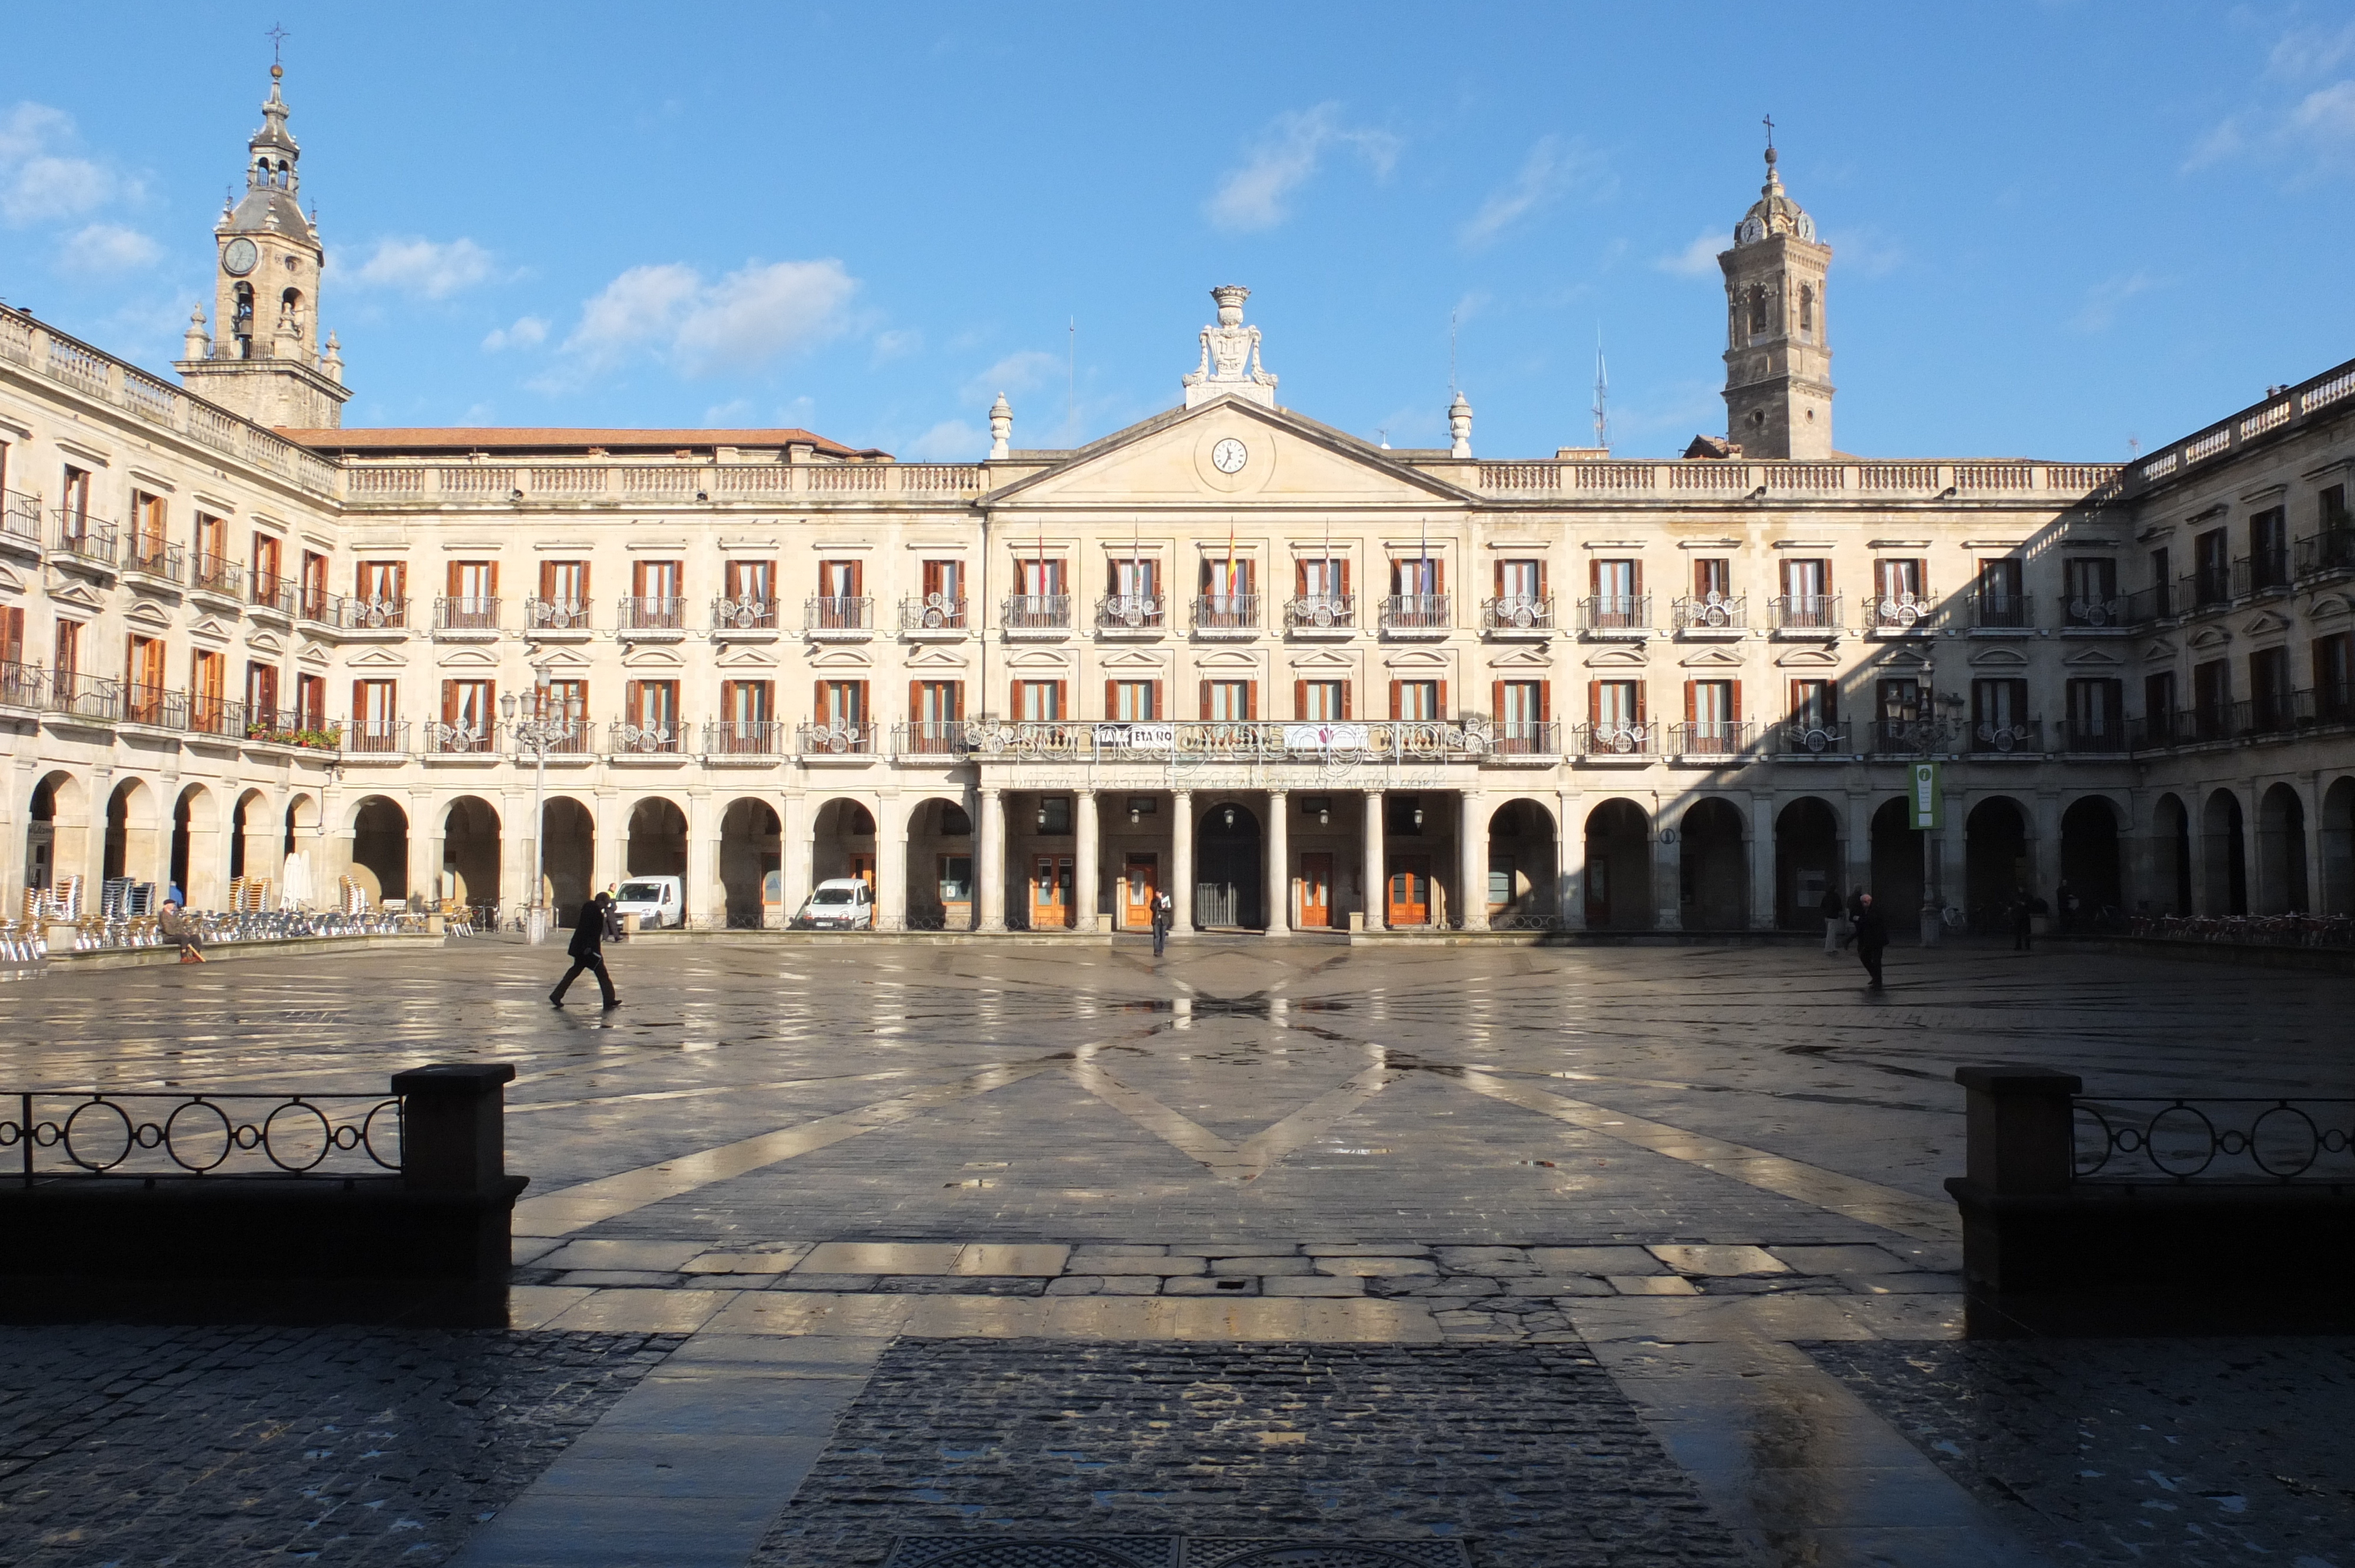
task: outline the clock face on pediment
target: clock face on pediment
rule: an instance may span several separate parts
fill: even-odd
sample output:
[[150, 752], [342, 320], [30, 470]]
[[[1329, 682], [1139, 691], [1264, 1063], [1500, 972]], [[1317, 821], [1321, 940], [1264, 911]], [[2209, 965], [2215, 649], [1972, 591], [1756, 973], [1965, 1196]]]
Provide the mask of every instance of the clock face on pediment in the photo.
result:
[[1241, 440], [1229, 437], [1219, 440], [1212, 449], [1211, 457], [1212, 464], [1220, 473], [1231, 475], [1240, 472], [1248, 461], [1248, 449]]
[[230, 275], [242, 277], [251, 272], [258, 263], [258, 250], [251, 238], [239, 238], [232, 240], [224, 250], [223, 266]]

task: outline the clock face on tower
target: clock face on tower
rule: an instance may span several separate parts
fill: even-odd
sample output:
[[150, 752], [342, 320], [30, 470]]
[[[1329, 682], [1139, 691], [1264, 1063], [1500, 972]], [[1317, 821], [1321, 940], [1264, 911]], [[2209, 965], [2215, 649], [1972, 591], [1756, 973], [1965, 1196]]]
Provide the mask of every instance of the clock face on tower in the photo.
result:
[[1213, 465], [1220, 473], [1231, 475], [1241, 471], [1247, 461], [1248, 452], [1244, 443], [1235, 438], [1227, 438], [1219, 441], [1212, 450], [1211, 458]]
[[252, 271], [258, 261], [258, 251], [253, 242], [249, 238], [240, 238], [231, 241], [224, 251], [223, 263], [225, 270], [233, 276], [243, 276]]

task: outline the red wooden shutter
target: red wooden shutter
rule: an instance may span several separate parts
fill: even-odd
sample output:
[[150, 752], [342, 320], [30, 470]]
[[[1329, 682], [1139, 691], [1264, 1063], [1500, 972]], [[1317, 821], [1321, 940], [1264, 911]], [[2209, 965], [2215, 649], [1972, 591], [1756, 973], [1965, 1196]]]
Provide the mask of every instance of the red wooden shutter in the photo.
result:
[[854, 559], [848, 563], [847, 583], [848, 592], [847, 597], [854, 598], [861, 597], [863, 590], [863, 561]]
[[1643, 581], [1643, 562], [1638, 559], [1631, 563], [1630, 588], [1632, 596], [1641, 596], [1644, 591]]
[[1738, 678], [1729, 683], [1730, 693], [1729, 699], [1729, 719], [1737, 723], [1742, 719], [1741, 684]]
[[1295, 598], [1304, 598], [1307, 597], [1307, 576], [1305, 560], [1295, 558]]
[[1600, 597], [1600, 588], [1601, 581], [1599, 558], [1590, 556], [1590, 596]]
[[1069, 698], [1070, 682], [1059, 679], [1055, 683], [1056, 698], [1056, 715], [1059, 721], [1068, 720], [1071, 715]]
[[1255, 722], [1259, 718], [1258, 705], [1258, 682], [1254, 680], [1246, 683], [1246, 720]]
[[1345, 721], [1352, 720], [1354, 712], [1354, 680], [1342, 683], [1342, 705], [1341, 718]]
[[1589, 716], [1588, 723], [1590, 726], [1600, 726], [1600, 681], [1591, 679], [1588, 683], [1589, 687]]
[[1492, 720], [1499, 724], [1506, 722], [1505, 683], [1500, 680], [1492, 683]]
[[822, 680], [814, 681], [814, 693], [811, 720], [813, 724], [822, 724], [826, 722], [826, 683]]
[[1150, 684], [1151, 711], [1140, 716], [1148, 720], [1158, 721], [1166, 715], [1166, 700], [1165, 682], [1156, 679]]
[[1648, 722], [1647, 706], [1647, 683], [1639, 681], [1635, 683], [1635, 717], [1636, 724], [1641, 725]]
[[[1295, 679], [1295, 693], [1294, 712], [1295, 720], [1304, 720], [1309, 717], [1305, 711], [1305, 691], [1306, 682], [1303, 679]], [[2318, 653], [2315, 658], [2318, 668], [2320, 663], [2320, 657]]]
[[455, 725], [457, 714], [457, 682], [445, 679], [442, 683], [442, 722], [445, 725]]
[[1547, 563], [1541, 558], [1538, 563], [1537, 581], [1536, 586], [1538, 597], [1541, 599], [1547, 597], [1548, 573]]
[[1449, 715], [1448, 699], [1448, 683], [1444, 679], [1436, 683], [1436, 711], [1433, 716], [1438, 719], [1444, 720]]
[[911, 724], [922, 722], [924, 716], [922, 700], [922, 682], [910, 681], [906, 719]]
[[352, 693], [351, 717], [356, 724], [366, 715], [365, 696], [367, 682], [355, 679]]
[[947, 683], [946, 689], [947, 709], [943, 715], [946, 719], [961, 722], [963, 718], [963, 701], [964, 683], [960, 680]]
[[1118, 718], [1118, 683], [1108, 679], [1104, 684], [1104, 696], [1103, 717], [1109, 721]]
[[1340, 592], [1344, 595], [1350, 593], [1351, 580], [1351, 568], [1349, 560], [1345, 557], [1339, 562], [1339, 574]]
[[1394, 721], [1399, 720], [1401, 715], [1401, 683], [1399, 680], [1393, 679], [1389, 683], [1390, 705], [1390, 718]]
[[1538, 720], [1542, 723], [1550, 723], [1550, 682], [1540, 682], [1539, 685], [1539, 705]]
[[1685, 705], [1684, 709], [1684, 717], [1688, 724], [1695, 722], [1697, 717], [1697, 682], [1688, 679], [1684, 683]]
[[1199, 682], [1199, 718], [1206, 721], [1212, 717], [1211, 704], [1211, 683], [1206, 679]]
[[1493, 563], [1495, 585], [1494, 589], [1494, 597], [1502, 598], [1505, 593], [1505, 562], [1500, 558]]
[[23, 636], [23, 613], [20, 608], [0, 609], [0, 662], [21, 663]]

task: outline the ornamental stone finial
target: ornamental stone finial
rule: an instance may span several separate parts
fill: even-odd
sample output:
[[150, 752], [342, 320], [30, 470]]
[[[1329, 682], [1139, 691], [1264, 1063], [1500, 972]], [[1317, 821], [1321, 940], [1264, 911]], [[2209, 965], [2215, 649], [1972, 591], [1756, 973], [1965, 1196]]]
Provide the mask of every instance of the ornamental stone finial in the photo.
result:
[[1455, 392], [1447, 414], [1451, 436], [1451, 456], [1459, 459], [1468, 459], [1473, 455], [1470, 440], [1474, 411], [1460, 389]]
[[1001, 460], [1009, 457], [1013, 414], [1006, 395], [1000, 390], [988, 414], [992, 442], [988, 456], [992, 460]]
[[1202, 328], [1199, 337], [1201, 355], [1197, 369], [1182, 377], [1186, 407], [1190, 408], [1220, 397], [1236, 396], [1273, 408], [1277, 376], [1263, 370], [1260, 358], [1261, 329], [1243, 323], [1243, 306], [1252, 291], [1241, 285], [1220, 285], [1210, 291], [1217, 306], [1218, 324]]
[[344, 363], [337, 335], [332, 332], [328, 334], [322, 360], [323, 373], [331, 380], [338, 384], [343, 381]]
[[206, 315], [200, 304], [193, 308], [184, 340], [184, 360], [193, 361], [209, 358], [211, 355], [211, 338], [207, 327]]

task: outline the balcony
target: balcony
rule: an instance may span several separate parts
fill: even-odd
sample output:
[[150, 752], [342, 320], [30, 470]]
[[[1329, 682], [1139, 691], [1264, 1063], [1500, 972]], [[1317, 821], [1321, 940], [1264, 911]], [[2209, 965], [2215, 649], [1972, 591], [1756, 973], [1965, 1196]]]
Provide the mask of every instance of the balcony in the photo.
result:
[[1390, 595], [1381, 601], [1380, 629], [1384, 635], [1398, 637], [1443, 637], [1451, 627], [1451, 596], [1444, 593]]
[[619, 721], [609, 726], [607, 755], [611, 761], [621, 762], [635, 758], [677, 760], [685, 755], [687, 736], [691, 733], [688, 723], [647, 717], [639, 722]]
[[36, 555], [39, 554], [41, 535], [39, 496], [14, 491], [0, 491], [0, 546], [11, 546]]
[[2341, 572], [2355, 571], [2355, 526], [2338, 526], [2325, 529], [2316, 535], [2296, 541], [2295, 548], [2296, 576], [2300, 580]]
[[999, 721], [982, 719], [964, 726], [965, 748], [998, 760], [1057, 762], [1090, 758], [1102, 762], [1135, 762], [1165, 767], [1177, 758], [1242, 761], [1320, 761], [1480, 762], [1493, 758], [1497, 745], [1492, 726], [1484, 719], [1371, 722], [1342, 721]]
[[498, 630], [499, 601], [496, 598], [459, 597], [437, 599], [434, 602], [433, 630], [437, 640], [477, 640], [496, 636]]
[[[564, 763], [584, 763], [595, 758], [593, 726], [577, 711], [568, 715], [552, 713], [546, 715], [550, 732], [545, 735], [544, 754], [549, 761]], [[523, 724], [510, 723], [505, 726], [507, 747], [519, 760], [537, 761], [541, 754], [523, 739]], [[527, 703], [524, 711], [529, 713]]]
[[1782, 595], [1769, 599], [1772, 635], [1805, 639], [1838, 636], [1842, 624], [1842, 599], [1840, 595]]
[[466, 758], [487, 761], [494, 760], [499, 756], [497, 726], [490, 724], [469, 725], [430, 722], [423, 726], [424, 739], [423, 755], [429, 758]]
[[129, 551], [123, 568], [125, 576], [144, 578], [177, 587], [185, 583], [186, 576], [186, 553], [183, 547], [155, 536], [134, 535], [131, 541]]
[[1646, 723], [1595, 724], [1578, 726], [1576, 754], [1582, 758], [1598, 761], [1652, 759], [1657, 757], [1655, 724]]
[[775, 600], [745, 594], [735, 599], [722, 598], [711, 600], [711, 620], [714, 635], [723, 640], [767, 640], [778, 631], [778, 606]]
[[406, 757], [409, 749], [408, 734], [410, 726], [408, 721], [392, 718], [355, 718], [341, 729], [341, 749], [346, 758], [396, 761]]
[[2083, 724], [2064, 721], [2060, 733], [2060, 749], [2065, 753], [2086, 755], [2120, 755], [2128, 749], [2127, 727], [2122, 720], [2111, 719], [2105, 721]]
[[52, 510], [57, 522], [57, 548], [70, 562], [112, 572], [116, 567], [119, 546], [118, 534], [113, 527], [62, 508]]
[[1345, 637], [1355, 634], [1355, 596], [1351, 594], [1321, 594], [1298, 597], [1285, 601], [1284, 615], [1286, 632], [1296, 636], [1314, 637], [1324, 635]]
[[1891, 596], [1876, 596], [1867, 600], [1865, 624], [1866, 633], [1883, 637], [1913, 634], [1928, 635], [1934, 630], [1932, 620], [1936, 601], [1934, 595], [1902, 593]]
[[48, 679], [46, 709], [53, 714], [92, 722], [111, 724], [119, 721], [123, 710], [124, 687], [123, 683], [87, 676], [69, 670], [53, 671]]
[[189, 707], [187, 694], [169, 691], [159, 686], [133, 683], [123, 686], [120, 719], [121, 723], [183, 732], [188, 727]]
[[1647, 638], [1650, 628], [1650, 595], [1602, 595], [1579, 599], [1577, 603], [1580, 634], [1596, 638]]
[[1507, 720], [1497, 723], [1492, 733], [1490, 759], [1503, 765], [1525, 764], [1537, 765], [1549, 764], [1560, 758], [1563, 726], [1557, 721]]
[[[276, 617], [288, 623], [293, 619], [296, 585], [293, 579], [256, 571], [249, 583], [248, 603], [260, 614]], [[321, 612], [310, 618], [332, 625], [342, 624], [336, 618], [336, 607], [346, 602], [331, 597], [323, 600], [318, 608]]]
[[1935, 719], [1885, 718], [1873, 721], [1870, 727], [1870, 749], [1875, 756], [1932, 756], [1946, 754], [1951, 748], [1952, 737], [1948, 723]]
[[2063, 630], [2117, 632], [2125, 630], [2128, 623], [2129, 600], [2124, 597], [2073, 597], [2063, 602]]
[[1196, 596], [1193, 608], [1193, 625], [1196, 635], [1215, 638], [1249, 637], [1257, 634], [1261, 598], [1255, 593], [1240, 594], [1208, 594]]
[[323, 714], [249, 706], [244, 713], [244, 738], [249, 744], [280, 746], [312, 751], [339, 751], [344, 749], [343, 726], [327, 721]]
[[835, 721], [823, 725], [804, 722], [796, 727], [795, 752], [806, 761], [837, 760], [857, 762], [872, 760], [877, 755], [877, 726], [868, 724]]
[[1777, 726], [1776, 755], [1788, 758], [1840, 758], [1852, 755], [1851, 728], [1847, 722], [1826, 722], [1796, 717]]
[[898, 757], [959, 758], [969, 750], [968, 727], [963, 720], [911, 721], [894, 727], [893, 750]]
[[2277, 737], [2313, 728], [2317, 722], [2316, 691], [2307, 690], [2260, 692], [2246, 705], [2247, 712], [2242, 733], [2257, 737]]
[[902, 599], [900, 608], [900, 626], [903, 633], [918, 636], [962, 634], [966, 629], [968, 607], [966, 599], [936, 592], [920, 599]]
[[1677, 635], [1700, 638], [1741, 636], [1746, 630], [1746, 597], [1732, 596], [1712, 592], [1699, 598], [1678, 598], [1671, 602], [1672, 629]]
[[2180, 586], [2159, 583], [2151, 588], [2135, 590], [2125, 596], [2123, 620], [2127, 626], [2147, 626], [2158, 620], [2172, 619], [2180, 612], [2183, 602]]
[[1753, 726], [1748, 721], [1699, 720], [1670, 724], [1668, 752], [1685, 760], [1732, 759], [1747, 753], [1751, 747]]
[[1071, 596], [1064, 594], [1007, 596], [1001, 603], [1002, 627], [1010, 638], [1022, 639], [1067, 637], [1071, 629]]
[[1976, 756], [2018, 756], [2024, 758], [2041, 756], [2041, 725], [2040, 720], [2029, 719], [2002, 723], [1987, 720], [1976, 721], [1969, 729], [1969, 751]]
[[778, 721], [741, 719], [709, 722], [705, 725], [703, 748], [707, 762], [714, 765], [771, 763], [783, 756], [786, 726]]
[[217, 596], [233, 600], [242, 600], [244, 594], [244, 573], [240, 565], [223, 556], [198, 552], [193, 558], [193, 569], [190, 585], [194, 592]]
[[2032, 630], [2035, 624], [2030, 597], [2023, 594], [1999, 593], [1982, 590], [1972, 595], [1974, 631], [2016, 632]]
[[2234, 562], [2234, 597], [2286, 591], [2293, 586], [2290, 551], [2285, 548], [2259, 552]]
[[1165, 630], [1166, 615], [1164, 600], [1159, 596], [1136, 594], [1114, 594], [1096, 600], [1093, 625], [1099, 632], [1117, 635], [1125, 633], [1157, 635]]
[[2196, 571], [2179, 580], [2178, 615], [2213, 612], [2227, 609], [2235, 596], [2232, 571], [2220, 564]]
[[1508, 638], [1525, 635], [1540, 638], [1550, 635], [1554, 627], [1554, 601], [1550, 596], [1508, 595], [1481, 601], [1481, 627], [1490, 637]]
[[11, 662], [0, 662], [0, 707], [31, 710], [46, 708], [48, 685], [46, 671], [40, 666]]
[[591, 631], [591, 605], [586, 599], [534, 597], [526, 599], [526, 630], [534, 639], [573, 641], [586, 640]]
[[832, 641], [857, 641], [873, 637], [872, 598], [864, 597], [814, 597], [805, 601], [805, 633], [814, 639]]
[[642, 641], [675, 641], [683, 637], [687, 630], [684, 598], [674, 596], [638, 596], [623, 598], [617, 603], [616, 628], [622, 639]]
[[187, 705], [187, 731], [191, 734], [241, 742], [248, 738], [248, 721], [245, 705], [217, 697], [190, 694]]

